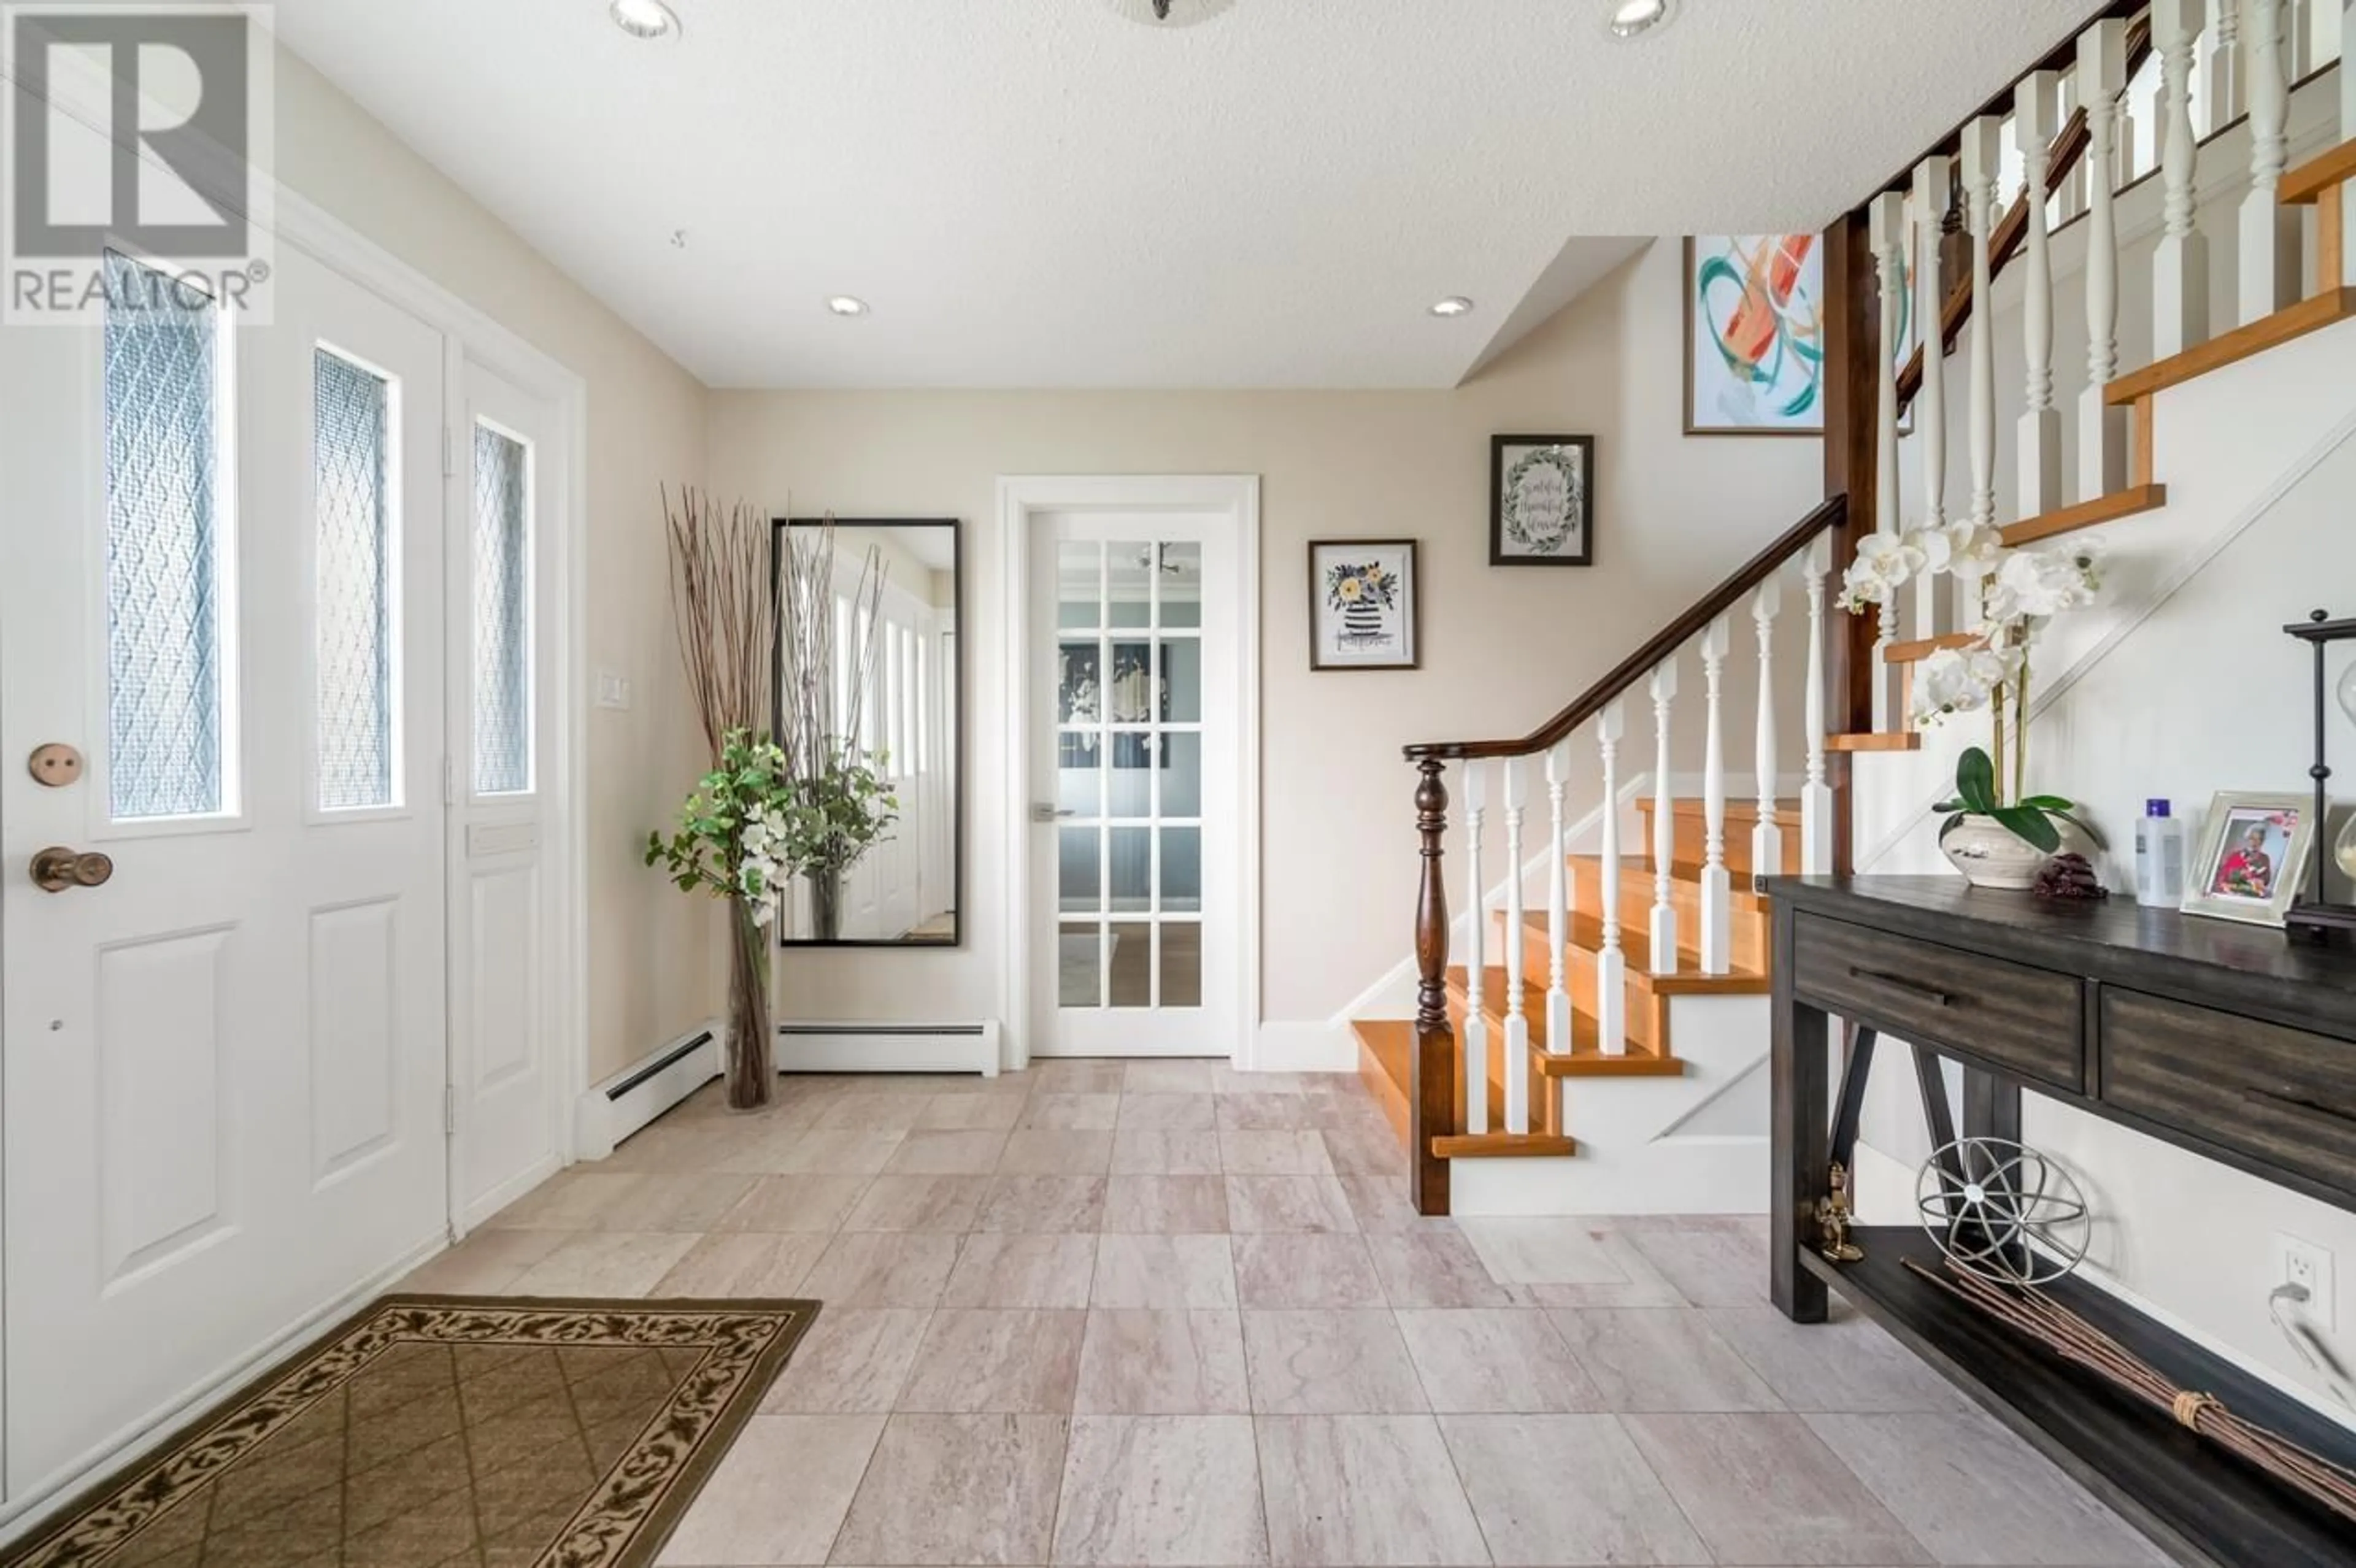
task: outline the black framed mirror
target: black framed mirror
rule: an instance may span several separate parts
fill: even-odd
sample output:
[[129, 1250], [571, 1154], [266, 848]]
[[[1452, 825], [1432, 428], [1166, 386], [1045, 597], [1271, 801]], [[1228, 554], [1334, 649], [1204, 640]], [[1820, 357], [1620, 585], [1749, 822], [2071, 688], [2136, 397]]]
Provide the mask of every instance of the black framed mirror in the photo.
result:
[[956, 518], [774, 518], [773, 581], [778, 613], [776, 734], [788, 752], [830, 757], [810, 794], [832, 826], [822, 835], [838, 864], [804, 874], [780, 910], [779, 940], [786, 946], [953, 947], [962, 944], [964, 783], [961, 528]]

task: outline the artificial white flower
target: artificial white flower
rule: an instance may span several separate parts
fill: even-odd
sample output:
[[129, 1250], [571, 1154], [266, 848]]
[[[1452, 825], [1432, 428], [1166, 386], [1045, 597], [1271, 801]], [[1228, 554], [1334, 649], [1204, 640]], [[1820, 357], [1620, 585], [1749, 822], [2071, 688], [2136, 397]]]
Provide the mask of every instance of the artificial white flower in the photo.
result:
[[1969, 650], [1940, 649], [1919, 665], [1912, 683], [1912, 720], [1919, 726], [1928, 726], [1955, 713], [1978, 711], [1987, 708], [2006, 677], [2006, 659], [1985, 647]]
[[1843, 603], [1853, 611], [1864, 605], [1884, 603], [1898, 588], [1925, 568], [1924, 553], [1912, 535], [1896, 537], [1877, 533], [1860, 541], [1857, 558], [1845, 575]]
[[1947, 530], [1950, 542], [1950, 572], [1966, 581], [1975, 581], [1985, 580], [1998, 568], [2006, 553], [2000, 530], [1993, 527], [1974, 525], [1966, 521], [1954, 525]]
[[2013, 551], [2004, 558], [1987, 589], [1986, 603], [1988, 620], [2001, 624], [2039, 621], [2093, 603], [2099, 582], [2094, 553], [2083, 546], [2062, 546], [2047, 549]]

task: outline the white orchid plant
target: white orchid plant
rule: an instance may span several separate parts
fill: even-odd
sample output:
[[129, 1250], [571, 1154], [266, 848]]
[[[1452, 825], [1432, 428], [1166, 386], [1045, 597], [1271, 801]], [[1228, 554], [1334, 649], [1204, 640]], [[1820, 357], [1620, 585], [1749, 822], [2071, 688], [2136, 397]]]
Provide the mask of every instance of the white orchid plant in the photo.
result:
[[1909, 582], [1950, 575], [1976, 592], [1981, 618], [1964, 645], [1940, 648], [1919, 664], [1912, 682], [1909, 719], [1916, 727], [1933, 727], [1960, 713], [1992, 712], [1994, 755], [1970, 747], [1958, 765], [1956, 795], [1938, 808], [1948, 814], [1942, 837], [1968, 814], [1987, 815], [2049, 855], [2060, 847], [2056, 818], [2095, 837], [2066, 798], [2026, 793], [2032, 653], [2045, 627], [2056, 616], [2094, 603], [2101, 585], [2098, 553], [2090, 542], [2072, 541], [2037, 549], [2008, 549], [1997, 528], [1965, 522], [1870, 536], [1862, 542], [1844, 581], [1843, 606], [1856, 614], [1889, 603]]

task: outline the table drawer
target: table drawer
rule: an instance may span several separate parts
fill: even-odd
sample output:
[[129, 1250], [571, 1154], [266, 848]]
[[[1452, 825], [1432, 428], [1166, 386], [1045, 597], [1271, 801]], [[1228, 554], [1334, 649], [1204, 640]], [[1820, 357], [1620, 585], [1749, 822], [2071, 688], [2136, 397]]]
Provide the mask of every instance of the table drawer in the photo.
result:
[[2107, 987], [2101, 1000], [2102, 1098], [2105, 1103], [2344, 1191], [2356, 1193], [2356, 1043]]
[[1797, 913], [1794, 987], [1806, 999], [1914, 1042], [1939, 1046], [2072, 1092], [2082, 1092], [2085, 1082], [2083, 1003], [2079, 978], [1805, 913]]

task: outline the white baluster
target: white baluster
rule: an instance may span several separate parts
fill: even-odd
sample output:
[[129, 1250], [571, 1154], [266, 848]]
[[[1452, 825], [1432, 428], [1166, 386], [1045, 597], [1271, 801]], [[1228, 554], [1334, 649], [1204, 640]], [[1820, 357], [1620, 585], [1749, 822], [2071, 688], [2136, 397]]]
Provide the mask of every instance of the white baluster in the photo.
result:
[[1832, 538], [1821, 533], [1811, 544], [1803, 560], [1808, 617], [1804, 730], [1805, 751], [1805, 779], [1801, 796], [1801, 871], [1804, 874], [1829, 874], [1833, 869], [1834, 794], [1827, 780], [1826, 761], [1825, 645], [1826, 581], [1831, 568]]
[[1648, 688], [1655, 712], [1656, 739], [1651, 849], [1655, 880], [1655, 898], [1649, 925], [1652, 973], [1674, 976], [1678, 968], [1678, 920], [1673, 899], [1672, 867], [1675, 837], [1674, 805], [1671, 773], [1671, 714], [1677, 686], [1676, 656], [1673, 654], [1652, 671]]
[[1625, 730], [1624, 703], [1618, 699], [1607, 706], [1598, 720], [1598, 741], [1603, 773], [1600, 872], [1602, 932], [1595, 966], [1596, 1009], [1599, 1048], [1604, 1054], [1615, 1056], [1626, 1054], [1625, 959], [1622, 945], [1620, 906], [1621, 867], [1619, 786], [1616, 753]]
[[1547, 1050], [1553, 1054], [1568, 1053], [1572, 1048], [1571, 1007], [1567, 987], [1566, 953], [1569, 938], [1569, 892], [1567, 862], [1569, 847], [1566, 821], [1566, 799], [1570, 763], [1569, 742], [1567, 739], [1547, 752], [1546, 764], [1551, 829], [1548, 862], [1547, 923], [1550, 968], [1547, 1004]]
[[1983, 115], [1967, 123], [1961, 132], [1964, 202], [1972, 261], [1974, 306], [1971, 320], [1967, 421], [1972, 485], [1970, 521], [1976, 528], [1993, 527], [1996, 521], [1997, 400], [1995, 379], [1995, 329], [1991, 252], [2001, 156], [2001, 121], [1994, 115]]
[[[2083, 155], [2064, 177], [2058, 192], [2055, 217], [2059, 224], [2066, 226], [2086, 211], [2088, 182], [2086, 159]], [[2059, 110], [2062, 122], [2067, 123], [2077, 112], [2083, 103], [2083, 82], [2079, 72], [2071, 70], [2061, 77]]]
[[1463, 1030], [1462, 1069], [1467, 1133], [1479, 1134], [1488, 1131], [1488, 1028], [1485, 1016], [1487, 909], [1483, 864], [1483, 833], [1485, 816], [1486, 763], [1474, 758], [1465, 763], [1464, 780], [1467, 838], [1469, 933], [1465, 959], [1467, 1005]]
[[2298, 213], [2281, 205], [2277, 192], [2287, 156], [2288, 85], [2284, 69], [2284, 0], [2249, 0], [2248, 24], [2244, 35], [2253, 182], [2240, 214], [2239, 322], [2245, 325], [2297, 301], [2302, 256]]
[[2152, 0], [2152, 40], [2161, 58], [2163, 76], [2160, 101], [2160, 165], [2164, 191], [2165, 229], [2154, 260], [2154, 358], [2166, 358], [2204, 341], [2209, 336], [2209, 278], [2206, 240], [2197, 229], [2195, 182], [2198, 143], [2190, 110], [2195, 48], [2201, 23], [2201, 0]]
[[[1917, 329], [1923, 347], [1922, 383], [1913, 407], [1924, 493], [1918, 527], [1938, 528], [1945, 526], [1947, 443], [1944, 357], [1942, 331], [1944, 300], [1937, 272], [1942, 219], [1948, 207], [1952, 186], [1950, 160], [1942, 155], [1926, 157], [1915, 169], [1913, 186], [1916, 228]], [[1944, 591], [1945, 580], [1926, 575], [1917, 580], [1915, 636], [1931, 638], [1954, 630], [1953, 597]]]
[[[1782, 597], [1781, 576], [1772, 574], [1764, 580], [1751, 602], [1759, 654], [1759, 679], [1756, 756], [1757, 823], [1752, 832], [1752, 880], [1779, 875], [1783, 869], [1783, 841], [1776, 813], [1778, 727], [1776, 719], [1772, 649], [1773, 621], [1780, 609]], [[1935, 327], [1925, 335], [1926, 344], [1936, 344]]]
[[1730, 971], [1730, 880], [1724, 856], [1726, 795], [1721, 705], [1721, 672], [1730, 644], [1730, 622], [1723, 614], [1708, 624], [1699, 645], [1704, 674], [1707, 712], [1704, 770], [1705, 847], [1700, 885], [1698, 947], [1700, 970], [1706, 975], [1723, 975]]
[[2026, 411], [2018, 424], [2018, 517], [2029, 519], [2060, 508], [2062, 503], [2061, 417], [2053, 403], [2053, 279], [2047, 198], [2053, 141], [2058, 134], [2057, 106], [2058, 83], [2054, 72], [2039, 71], [2023, 80], [2017, 91], [2014, 121], [2016, 145], [2023, 160], [2028, 197], [2024, 302], [2024, 344], [2027, 365]]
[[2108, 19], [2093, 24], [2079, 38], [2078, 74], [2090, 132], [2085, 162], [2098, 176], [2090, 187], [2087, 265], [2088, 384], [2081, 395], [2079, 416], [2080, 500], [2092, 500], [2122, 489], [2126, 480], [2126, 412], [2105, 400], [2108, 383], [2117, 375], [2118, 258], [2113, 172], [2118, 116], [2118, 97], [2125, 88], [2125, 27], [2122, 21]]
[[1524, 997], [1526, 918], [1525, 914], [1523, 833], [1526, 796], [1523, 758], [1510, 757], [1504, 761], [1504, 801], [1508, 864], [1504, 943], [1505, 1008], [1504, 1021], [1504, 1092], [1505, 1131], [1524, 1135], [1528, 1129], [1529, 1040]]
[[2286, 68], [2288, 80], [2295, 82], [2301, 80], [2314, 68], [2317, 59], [2315, 30], [2317, 13], [2321, 7], [2306, 0], [2289, 0], [2286, 33]]
[[2206, 80], [2206, 132], [2211, 135], [2244, 112], [2241, 0], [2209, 0], [2214, 41]]
[[[1892, 539], [1901, 531], [1897, 352], [1904, 310], [1905, 261], [1907, 232], [1902, 195], [1886, 191], [1873, 199], [1869, 210], [1869, 237], [1875, 258], [1880, 305], [1879, 353], [1878, 369], [1876, 532]], [[1898, 637], [1899, 598], [1892, 593], [1879, 605], [1873, 653], [1873, 728], [1878, 731], [1891, 729], [1896, 723], [1898, 670], [1886, 660], [1886, 650]]]

